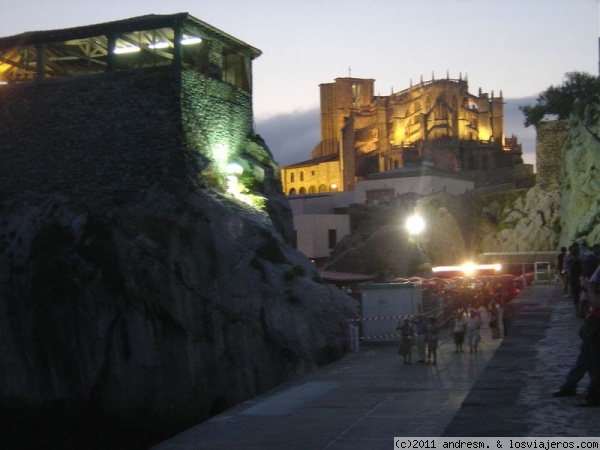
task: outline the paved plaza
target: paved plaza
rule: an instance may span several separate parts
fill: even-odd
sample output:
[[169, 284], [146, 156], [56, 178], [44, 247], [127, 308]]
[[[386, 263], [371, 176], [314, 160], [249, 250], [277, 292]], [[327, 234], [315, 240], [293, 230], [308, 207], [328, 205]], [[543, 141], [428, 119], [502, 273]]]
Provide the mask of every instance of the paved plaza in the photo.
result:
[[[561, 383], [576, 358], [579, 345], [577, 329], [582, 319], [576, 319], [571, 301], [562, 297], [562, 289], [553, 285], [540, 285], [527, 288], [513, 301], [517, 317], [504, 340], [492, 340], [489, 328], [483, 328], [480, 352], [456, 354], [449, 336], [441, 343], [436, 366], [418, 364], [404, 365], [394, 344], [363, 344], [358, 353], [350, 353], [340, 360], [312, 373], [235, 407], [154, 447], [153, 450], [216, 449], [392, 449], [394, 437], [405, 436], [600, 436], [597, 430], [600, 408], [574, 408], [580, 397], [554, 398], [550, 395]], [[578, 391], [583, 392], [587, 384], [587, 377]]]

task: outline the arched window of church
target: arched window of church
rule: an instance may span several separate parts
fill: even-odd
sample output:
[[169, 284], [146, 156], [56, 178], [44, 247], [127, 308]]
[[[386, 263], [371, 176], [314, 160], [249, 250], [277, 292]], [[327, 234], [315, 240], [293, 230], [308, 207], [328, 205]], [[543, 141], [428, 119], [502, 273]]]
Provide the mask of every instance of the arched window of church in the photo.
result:
[[439, 99], [437, 105], [437, 109], [436, 114], [437, 112], [437, 118], [443, 119], [447, 119], [448, 117], [448, 110], [446, 102], [442, 99]]
[[305, 195], [306, 193], [306, 188], [302, 187], [299, 190], [299, 194], [301, 195]]
[[309, 194], [313, 194], [316, 193], [316, 187], [313, 185], [311, 185], [308, 190]]
[[293, 183], [295, 182], [295, 173], [291, 172], [293, 173], [290, 173], [290, 182]]
[[297, 189], [293, 188], [291, 190], [290, 188], [289, 195], [296, 195], [296, 190]]
[[322, 184], [319, 187], [319, 193], [323, 193], [328, 191], [328, 189], [326, 185]]

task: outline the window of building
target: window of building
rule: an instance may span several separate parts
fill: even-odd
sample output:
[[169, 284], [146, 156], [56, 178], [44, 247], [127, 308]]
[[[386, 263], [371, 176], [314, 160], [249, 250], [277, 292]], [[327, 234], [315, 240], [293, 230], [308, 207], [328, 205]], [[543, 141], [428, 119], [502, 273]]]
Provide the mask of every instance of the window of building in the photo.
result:
[[361, 104], [361, 85], [359, 84], [356, 84], [352, 85], [352, 102], [354, 107], [359, 107]]
[[328, 232], [328, 248], [331, 249], [335, 248], [335, 247], [337, 243], [337, 230], [335, 229], [329, 229]]
[[291, 172], [293, 173], [290, 173], [290, 182], [293, 183], [295, 182], [295, 173]]
[[300, 173], [300, 182], [303, 182], [304, 180], [304, 173], [302, 170]]
[[313, 171], [315, 170], [311, 171], [311, 176], [314, 177], [315, 175], [315, 171]]

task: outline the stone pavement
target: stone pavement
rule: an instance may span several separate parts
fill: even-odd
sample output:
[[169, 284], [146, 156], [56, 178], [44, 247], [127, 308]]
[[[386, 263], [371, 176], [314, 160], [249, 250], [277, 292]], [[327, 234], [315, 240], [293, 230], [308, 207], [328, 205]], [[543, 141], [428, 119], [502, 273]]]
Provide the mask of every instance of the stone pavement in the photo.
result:
[[[392, 449], [395, 436], [597, 436], [599, 408], [577, 408], [572, 406], [580, 399], [572, 397], [556, 399], [550, 395], [561, 383], [576, 358], [579, 346], [577, 328], [582, 319], [576, 319], [571, 299], [564, 299], [559, 286], [544, 285], [526, 288], [514, 302], [517, 317], [506, 338], [492, 341], [489, 329], [483, 329], [480, 352], [456, 354], [450, 338], [440, 344], [437, 367], [418, 364], [404, 365], [395, 345], [362, 344], [360, 352], [348, 354], [340, 360], [310, 374], [243, 403], [152, 448], [156, 450], [213, 449]], [[580, 391], [588, 384], [586, 379]]]

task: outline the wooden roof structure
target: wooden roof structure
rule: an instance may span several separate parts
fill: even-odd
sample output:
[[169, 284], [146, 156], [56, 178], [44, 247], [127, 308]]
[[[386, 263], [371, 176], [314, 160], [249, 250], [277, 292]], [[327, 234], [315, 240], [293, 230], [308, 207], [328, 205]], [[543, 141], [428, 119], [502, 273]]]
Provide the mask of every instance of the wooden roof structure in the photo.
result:
[[198, 51], [203, 53], [204, 59], [208, 59], [208, 49], [194, 50], [203, 41], [217, 41], [226, 55], [239, 54], [251, 60], [261, 55], [261, 51], [230, 35], [186, 13], [168, 15], [148, 15], [104, 23], [57, 30], [33, 31], [0, 38], [0, 82], [7, 83], [37, 79], [79, 75], [110, 71], [115, 69], [181, 64], [186, 65], [201, 64]]

